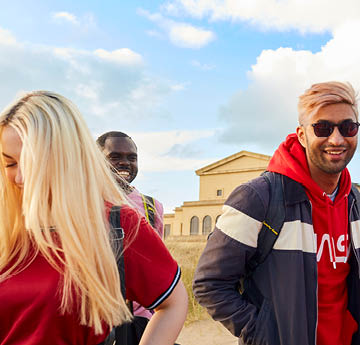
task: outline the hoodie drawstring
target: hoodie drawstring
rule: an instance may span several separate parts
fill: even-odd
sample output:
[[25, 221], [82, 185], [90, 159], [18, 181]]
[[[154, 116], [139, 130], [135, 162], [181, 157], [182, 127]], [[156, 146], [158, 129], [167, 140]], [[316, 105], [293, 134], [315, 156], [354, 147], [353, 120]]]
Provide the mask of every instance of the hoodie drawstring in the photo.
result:
[[331, 217], [332, 214], [330, 210], [330, 205], [331, 201], [327, 194], [323, 191], [323, 197], [325, 198], [327, 217], [326, 216], [327, 222], [327, 226], [329, 234], [330, 240], [330, 260], [333, 264], [333, 268], [336, 269], [336, 253], [334, 241], [333, 236], [333, 228], [332, 224], [333, 224]]
[[[330, 260], [332, 263], [335, 270], [336, 268], [336, 251], [333, 234], [333, 228], [332, 213], [330, 209], [331, 205], [331, 201], [330, 199], [325, 192], [323, 192], [323, 196], [325, 197], [327, 217], [327, 225], [331, 244], [330, 245]], [[345, 212], [344, 212], [347, 223], [345, 227], [345, 231], [344, 236], [345, 246], [344, 263], [346, 263], [348, 255], [348, 218], [347, 214], [348, 210], [348, 194], [344, 194], [345, 203], [344, 201]]]

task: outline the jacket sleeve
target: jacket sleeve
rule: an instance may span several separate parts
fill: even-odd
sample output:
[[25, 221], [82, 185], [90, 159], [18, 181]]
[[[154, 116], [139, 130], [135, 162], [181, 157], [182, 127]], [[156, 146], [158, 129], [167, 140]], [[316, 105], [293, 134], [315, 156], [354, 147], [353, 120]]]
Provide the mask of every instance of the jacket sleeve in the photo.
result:
[[199, 260], [194, 278], [193, 287], [194, 294], [199, 303], [206, 308], [215, 321], [219, 321], [233, 334], [237, 337], [241, 336], [245, 343], [250, 343], [254, 334], [258, 311], [256, 307], [243, 298], [238, 289], [240, 279], [246, 275], [246, 262], [255, 254], [258, 234], [261, 228], [267, 207], [269, 195], [266, 181], [262, 178], [258, 178], [235, 189], [223, 206], [223, 212], [218, 221], [214, 231], [209, 237], [206, 247]]

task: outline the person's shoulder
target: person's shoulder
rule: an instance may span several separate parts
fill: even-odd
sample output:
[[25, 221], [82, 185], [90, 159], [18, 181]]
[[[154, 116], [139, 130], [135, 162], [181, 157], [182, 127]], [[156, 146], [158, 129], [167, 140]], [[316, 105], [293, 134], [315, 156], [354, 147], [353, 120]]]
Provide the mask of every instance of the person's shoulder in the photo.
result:
[[126, 214], [131, 214], [136, 213], [136, 210], [134, 208], [127, 204], [124, 204], [120, 206], [121, 210], [121, 213]]
[[127, 196], [131, 199], [142, 199], [143, 201], [144, 197], [146, 201], [146, 199], [150, 200], [148, 201], [155, 204], [156, 207], [156, 205], [160, 205], [162, 206], [160, 202], [157, 199], [150, 195], [145, 194], [141, 192], [135, 187], [132, 186], [132, 192]]
[[131, 192], [127, 194], [127, 197], [131, 199], [137, 198], [141, 198], [141, 193], [133, 186], [131, 186]]
[[240, 185], [234, 189], [225, 202], [225, 205], [229, 206], [238, 210], [245, 210], [252, 209], [259, 206], [259, 202], [265, 209], [267, 207], [269, 199], [269, 184], [264, 176], [260, 176], [251, 180]]
[[154, 203], [154, 205], [158, 213], [161, 214], [163, 213], [163, 206], [161, 202], [155, 198], [154, 197], [150, 197], [153, 199]]
[[105, 209], [108, 216], [109, 216], [109, 214], [113, 209], [113, 207], [118, 207], [120, 212], [121, 222], [125, 221], [129, 222], [129, 220], [138, 222], [140, 220], [141, 216], [137, 210], [133, 207], [127, 204], [117, 205], [113, 205], [112, 203], [105, 201]]
[[141, 217], [141, 216], [137, 210], [133, 207], [129, 205], [125, 204], [124, 203], [121, 207], [120, 214], [121, 212], [121, 218], [124, 219], [131, 220], [135, 220], [138, 222]]
[[163, 214], [163, 206], [161, 202], [154, 197], [150, 195], [144, 194], [140, 192], [134, 187], [134, 188], [138, 194], [140, 196], [145, 198], [145, 200], [147, 200], [152, 204], [153, 204], [158, 214]]
[[138, 193], [142, 195], [143, 197], [147, 199], [152, 203], [157, 204], [161, 204], [156, 198], [151, 195], [146, 194], [142, 193], [141, 194], [138, 190]]
[[[235, 248], [239, 249], [238, 245], [242, 246], [244, 245], [256, 248], [257, 244], [258, 234], [260, 230], [268, 208], [269, 198], [269, 184], [264, 176], [259, 176], [235, 188], [224, 204], [222, 213], [216, 224], [216, 228], [220, 231], [219, 236], [229, 239], [230, 242], [236, 243]], [[218, 241], [219, 237], [215, 238], [211, 241]]]

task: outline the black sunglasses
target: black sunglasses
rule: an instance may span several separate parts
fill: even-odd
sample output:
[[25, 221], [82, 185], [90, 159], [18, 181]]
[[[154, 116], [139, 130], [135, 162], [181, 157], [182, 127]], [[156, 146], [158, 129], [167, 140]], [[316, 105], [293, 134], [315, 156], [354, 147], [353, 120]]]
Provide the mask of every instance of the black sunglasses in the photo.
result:
[[346, 120], [338, 124], [335, 124], [328, 121], [323, 121], [316, 123], [312, 124], [313, 129], [314, 127], [314, 132], [317, 137], [328, 137], [333, 133], [334, 129], [334, 127], [338, 127], [340, 134], [344, 137], [351, 137], [355, 136], [358, 132], [358, 127], [359, 129], [360, 123], [358, 122], [354, 122], [350, 120]]

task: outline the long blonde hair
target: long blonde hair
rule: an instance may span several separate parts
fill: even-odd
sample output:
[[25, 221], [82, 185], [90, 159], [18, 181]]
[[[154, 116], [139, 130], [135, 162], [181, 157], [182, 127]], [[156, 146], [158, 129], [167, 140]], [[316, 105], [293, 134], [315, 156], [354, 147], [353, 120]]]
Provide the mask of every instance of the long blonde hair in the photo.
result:
[[119, 276], [110, 236], [109, 224], [105, 216], [104, 199], [119, 206], [125, 202], [125, 198], [114, 179], [107, 163], [92, 137], [77, 107], [63, 96], [47, 91], [34, 91], [26, 94], [3, 111], [0, 116], [0, 136], [5, 126], [10, 126], [16, 130], [23, 143], [20, 159], [20, 167], [24, 181], [22, 191], [5, 177], [4, 162], [0, 161], [0, 273], [0, 282], [26, 268], [39, 252], [62, 274], [61, 312], [74, 312], [74, 305], [79, 307], [79, 323], [93, 327], [96, 333], [102, 333], [102, 321], [110, 326], [117, 325], [132, 318], [121, 295]]

